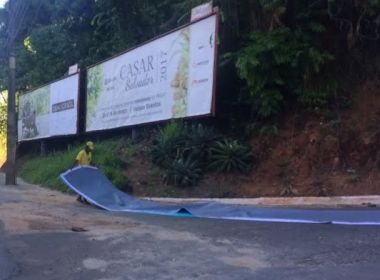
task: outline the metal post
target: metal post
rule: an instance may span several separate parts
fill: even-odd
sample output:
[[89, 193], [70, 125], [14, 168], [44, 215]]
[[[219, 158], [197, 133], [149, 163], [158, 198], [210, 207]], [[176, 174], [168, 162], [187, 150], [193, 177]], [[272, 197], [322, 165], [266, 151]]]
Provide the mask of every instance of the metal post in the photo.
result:
[[40, 156], [46, 156], [47, 152], [46, 144], [44, 140], [43, 139], [40, 143]]
[[137, 142], [137, 141], [139, 137], [139, 132], [137, 128], [135, 127], [132, 128], [131, 138], [133, 142]]
[[17, 124], [15, 106], [15, 82], [16, 60], [15, 55], [13, 51], [11, 51], [9, 57], [9, 74], [8, 97], [8, 112], [7, 135], [7, 152], [6, 175], [6, 185], [16, 185], [16, 154], [17, 132]]

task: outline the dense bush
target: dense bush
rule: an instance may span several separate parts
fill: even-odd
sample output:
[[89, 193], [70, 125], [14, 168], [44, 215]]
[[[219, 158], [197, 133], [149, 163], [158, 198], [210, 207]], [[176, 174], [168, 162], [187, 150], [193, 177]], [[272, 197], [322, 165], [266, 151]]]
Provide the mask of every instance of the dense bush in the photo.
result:
[[240, 77], [246, 81], [247, 87], [242, 91], [241, 102], [251, 105], [253, 116], [262, 119], [270, 119], [279, 116], [285, 104], [286, 100], [295, 97], [300, 103], [310, 106], [323, 105], [327, 103], [329, 96], [329, 87], [315, 89], [306, 87], [315, 74], [319, 73], [323, 65], [324, 65], [333, 58], [330, 54], [313, 46], [309, 37], [300, 30], [294, 30], [284, 27], [268, 32], [256, 31], [250, 34], [250, 38], [246, 47], [239, 53], [236, 65], [239, 73]]
[[179, 122], [171, 122], [166, 125], [158, 129], [155, 136], [151, 150], [151, 155], [154, 163], [162, 167], [165, 167], [178, 157], [182, 155], [185, 145], [186, 134], [185, 127]]
[[164, 169], [164, 181], [179, 186], [184, 186], [195, 185], [201, 177], [203, 167], [207, 158], [207, 149], [210, 144], [217, 136], [212, 129], [206, 127], [200, 124], [191, 124], [178, 121], [173, 121], [158, 129], [151, 148], [151, 156], [154, 163]]
[[209, 168], [224, 172], [239, 171], [243, 172], [249, 169], [251, 161], [251, 153], [249, 147], [243, 145], [235, 141], [223, 140], [221, 136], [212, 129], [199, 124], [192, 124], [180, 122], [172, 122], [158, 129], [158, 130], [151, 149], [151, 156], [153, 161], [164, 170], [164, 182], [180, 186], [188, 186], [195, 185], [201, 178], [203, 173]]
[[164, 182], [178, 186], [192, 186], [198, 183], [201, 177], [202, 173], [202, 169], [200, 166], [199, 161], [191, 157], [179, 157], [169, 164], [166, 169], [164, 173]]
[[210, 128], [198, 123], [199, 124], [186, 125], [186, 137], [184, 150], [184, 154], [189, 157], [191, 157], [198, 160], [203, 167], [205, 161], [207, 161], [209, 147], [213, 144], [213, 142], [221, 137], [214, 129]]
[[252, 153], [248, 147], [240, 143], [236, 140], [226, 140], [218, 141], [209, 149], [210, 156], [209, 161], [210, 162], [209, 167], [218, 171], [223, 172], [230, 172], [235, 171], [246, 172], [250, 169], [252, 161]]

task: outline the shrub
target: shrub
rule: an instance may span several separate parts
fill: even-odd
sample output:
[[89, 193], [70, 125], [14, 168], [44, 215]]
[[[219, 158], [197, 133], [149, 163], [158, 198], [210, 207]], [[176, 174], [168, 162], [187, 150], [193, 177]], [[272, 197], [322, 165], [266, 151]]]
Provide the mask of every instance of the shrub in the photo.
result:
[[209, 168], [222, 172], [230, 172], [235, 171], [246, 172], [250, 169], [252, 161], [252, 154], [250, 148], [240, 143], [236, 140], [228, 140], [226, 139], [221, 141], [217, 141], [214, 146], [210, 148], [209, 153]]
[[201, 163], [207, 160], [207, 149], [218, 136], [213, 129], [208, 128], [200, 124], [190, 124], [179, 122], [172, 122], [157, 130], [157, 134], [153, 142], [151, 150], [151, 154], [153, 162], [164, 168], [170, 165], [175, 160], [182, 156], [196, 158]]
[[151, 154], [153, 162], [162, 167], [164, 167], [171, 163], [180, 153], [180, 149], [184, 146], [185, 141], [184, 140], [185, 136], [184, 127], [182, 123], [173, 121], [166, 125], [158, 129], [151, 149]]
[[249, 147], [242, 144], [235, 140], [228, 140], [216, 141], [221, 137], [214, 130], [199, 124], [192, 124], [180, 122], [172, 122], [157, 130], [157, 134], [153, 142], [153, 146], [151, 150], [152, 161], [163, 169], [164, 176], [164, 181], [169, 184], [173, 184], [177, 186], [191, 186], [196, 184], [200, 179], [204, 170], [209, 167], [215, 170], [226, 172], [237, 171], [241, 171], [245, 172], [249, 170], [252, 158]]
[[198, 161], [190, 157], [184, 158], [186, 157], [180, 157], [177, 159], [175, 159], [165, 171], [164, 176], [164, 181], [169, 184], [173, 184], [177, 186], [192, 186], [198, 183], [200, 179], [202, 174], [202, 170]]
[[183, 152], [188, 156], [193, 158], [197, 158], [201, 165], [207, 160], [208, 153], [208, 149], [219, 136], [215, 131], [211, 128], [206, 127], [201, 124], [194, 124], [192, 125], [187, 125], [185, 130], [186, 132], [185, 138], [186, 140]]
[[214, 130], [199, 124], [192, 124], [174, 121], [158, 129], [157, 134], [153, 141], [153, 145], [151, 149], [151, 156], [154, 163], [163, 168], [165, 182], [179, 186], [188, 186], [196, 184], [199, 180], [202, 174], [202, 168], [207, 165], [208, 150], [212, 143], [218, 136]]
[[136, 147], [130, 142], [132, 141], [126, 141], [122, 148], [119, 151], [119, 156], [118, 156], [121, 162], [124, 166], [126, 166], [132, 163], [134, 156], [135, 158], [136, 152]]
[[266, 135], [271, 136], [278, 135], [278, 127], [275, 125], [262, 125], [260, 129], [259, 130], [259, 134], [260, 136], [264, 136]]

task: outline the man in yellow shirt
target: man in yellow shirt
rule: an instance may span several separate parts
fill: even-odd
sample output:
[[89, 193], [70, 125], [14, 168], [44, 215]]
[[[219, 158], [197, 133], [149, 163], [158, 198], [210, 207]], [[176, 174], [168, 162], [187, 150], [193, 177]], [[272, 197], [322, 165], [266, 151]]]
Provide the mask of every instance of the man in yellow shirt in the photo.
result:
[[75, 165], [91, 165], [92, 157], [92, 152], [94, 148], [94, 146], [93, 142], [89, 141], [86, 144], [85, 148], [78, 153], [75, 160]]
[[[94, 146], [93, 142], [89, 141], [88, 141], [85, 146], [85, 148], [80, 151], [76, 156], [74, 166], [89, 165], [91, 165], [92, 161], [92, 152], [94, 148]], [[84, 203], [88, 203], [85, 198], [81, 197], [83, 196], [78, 195], [77, 200], [78, 201]]]

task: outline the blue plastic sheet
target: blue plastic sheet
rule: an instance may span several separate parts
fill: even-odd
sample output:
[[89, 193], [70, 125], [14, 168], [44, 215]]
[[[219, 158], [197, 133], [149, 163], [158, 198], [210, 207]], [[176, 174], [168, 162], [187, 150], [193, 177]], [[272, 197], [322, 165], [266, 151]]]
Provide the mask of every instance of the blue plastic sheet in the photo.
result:
[[212, 202], [204, 203], [178, 204], [165, 204], [136, 198], [125, 193], [117, 189], [99, 169], [89, 166], [81, 166], [67, 171], [60, 176], [64, 183], [74, 191], [96, 206], [109, 211], [148, 213], [153, 214], [183, 216], [191, 216], [205, 218], [210, 218], [242, 220], [274, 222], [315, 223], [327, 223], [353, 225], [380, 225], [380, 211], [376, 209], [304, 209], [255, 207], [243, 206], [229, 205]]

